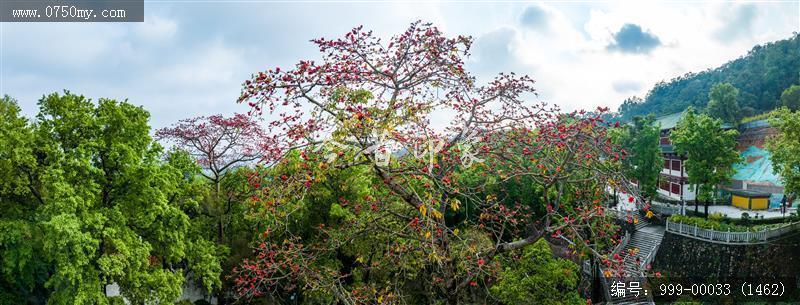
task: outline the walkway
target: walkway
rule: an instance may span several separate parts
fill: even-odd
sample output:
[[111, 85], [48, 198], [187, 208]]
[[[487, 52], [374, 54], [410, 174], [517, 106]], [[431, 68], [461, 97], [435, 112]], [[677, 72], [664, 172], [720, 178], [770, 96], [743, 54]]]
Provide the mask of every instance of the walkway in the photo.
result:
[[[784, 214], [780, 209], [758, 210], [752, 210], [742, 209], [729, 205], [709, 205], [709, 213], [720, 213], [732, 219], [738, 219], [742, 218], [742, 214], [747, 213], [750, 218], [757, 217], [766, 219], [790, 217], [792, 213], [798, 213], [798, 206], [789, 207]], [[654, 212], [671, 215], [680, 212], [680, 205], [664, 203], [654, 199], [652, 202], [652, 208]], [[620, 211], [634, 211], [638, 208], [627, 200], [629, 195], [623, 192], [618, 192], [617, 205], [612, 209]], [[685, 207], [686, 211], [694, 211], [696, 206], [687, 203]], [[699, 212], [704, 212], [704, 205], [701, 204], [698, 209]]]
[[[623, 269], [624, 274], [619, 277], [604, 278], [605, 285], [609, 290], [614, 281], [622, 281], [628, 284], [632, 281], [647, 281], [643, 271], [647, 265], [653, 260], [664, 235], [664, 227], [650, 224], [635, 214], [637, 218], [636, 230], [631, 236], [629, 241], [620, 253], [623, 259], [624, 266]], [[650, 294], [645, 296], [643, 292], [637, 296], [626, 290], [625, 297], [612, 297], [608, 304], [617, 304], [621, 305], [636, 304], [654, 304]], [[645, 283], [641, 282], [640, 287], [645, 288]]]
[[[766, 219], [789, 217], [793, 213], [797, 213], [797, 208], [794, 207], [787, 209], [786, 213], [782, 213], [779, 209], [763, 210], [752, 210], [742, 209], [728, 205], [709, 205], [709, 213], [720, 213], [732, 219], [738, 219], [742, 218], [742, 214], [747, 213], [752, 218], [755, 216], [762, 217]], [[686, 204], [686, 211], [694, 211], [695, 207], [692, 205]], [[704, 212], [704, 206], [701, 204], [698, 209], [699, 212]]]

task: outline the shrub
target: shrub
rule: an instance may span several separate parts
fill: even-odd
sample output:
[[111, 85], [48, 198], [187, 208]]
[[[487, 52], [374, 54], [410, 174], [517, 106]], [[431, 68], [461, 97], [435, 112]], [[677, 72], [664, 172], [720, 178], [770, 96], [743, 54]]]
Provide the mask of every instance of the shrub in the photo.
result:
[[[756, 227], [747, 227], [728, 223], [718, 220], [710, 219], [706, 219], [698, 217], [687, 216], [681, 215], [673, 215], [669, 217], [670, 222], [681, 223], [700, 228], [713, 230], [718, 231], [728, 231], [739, 232], [756, 231], [762, 228]], [[718, 216], [722, 216], [721, 214]], [[719, 217], [721, 219], [723, 218]]]
[[578, 274], [578, 267], [571, 261], [553, 257], [553, 254], [546, 241], [543, 239], [525, 248], [520, 262], [508, 264], [500, 274], [499, 281], [491, 289], [492, 294], [506, 304], [528, 304], [534, 301], [538, 304], [560, 305], [573, 304], [585, 304], [577, 292]]
[[721, 212], [713, 212], [715, 213], [711, 213], [708, 217], [709, 220], [721, 222], [722, 220], [726, 218]]

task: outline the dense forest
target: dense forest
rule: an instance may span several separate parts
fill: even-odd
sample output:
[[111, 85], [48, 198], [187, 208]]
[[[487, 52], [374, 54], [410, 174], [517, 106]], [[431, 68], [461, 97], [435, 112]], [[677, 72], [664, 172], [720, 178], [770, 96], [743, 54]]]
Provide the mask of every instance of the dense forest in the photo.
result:
[[744, 117], [765, 112], [777, 108], [782, 91], [800, 81], [800, 34], [795, 33], [791, 38], [762, 45], [757, 45], [744, 56], [729, 62], [715, 69], [711, 69], [697, 73], [691, 72], [668, 81], [659, 82], [649, 91], [644, 99], [633, 97], [626, 99], [617, 111], [626, 120], [634, 116], [652, 113], [662, 115], [681, 111], [690, 106], [703, 109], [708, 102], [708, 94], [713, 85], [720, 83], [729, 83], [739, 90], [738, 100]]

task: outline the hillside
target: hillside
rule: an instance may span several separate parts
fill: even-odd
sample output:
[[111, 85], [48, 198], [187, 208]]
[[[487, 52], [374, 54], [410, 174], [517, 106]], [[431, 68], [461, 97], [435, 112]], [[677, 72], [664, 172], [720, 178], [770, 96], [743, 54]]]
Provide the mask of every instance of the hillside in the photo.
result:
[[660, 115], [681, 111], [690, 106], [703, 109], [708, 101], [708, 92], [715, 83], [728, 82], [735, 86], [740, 92], [738, 101], [743, 110], [745, 116], [761, 113], [773, 109], [777, 106], [781, 92], [791, 85], [800, 82], [800, 34], [795, 33], [791, 38], [756, 46], [745, 55], [716, 68], [697, 73], [691, 72], [666, 82], [659, 82], [649, 91], [644, 99], [628, 98], [618, 109], [623, 118], [628, 119], [636, 115], [652, 113]]

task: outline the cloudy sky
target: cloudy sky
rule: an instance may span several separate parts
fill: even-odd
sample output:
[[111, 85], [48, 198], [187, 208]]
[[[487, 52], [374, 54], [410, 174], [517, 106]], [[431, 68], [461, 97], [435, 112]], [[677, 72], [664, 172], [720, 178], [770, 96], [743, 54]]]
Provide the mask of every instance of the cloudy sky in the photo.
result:
[[363, 25], [386, 37], [402, 31], [414, 20], [431, 21], [451, 35], [472, 35], [476, 40], [468, 68], [480, 79], [486, 79], [501, 71], [512, 71], [531, 75], [536, 80], [541, 100], [557, 104], [567, 110], [608, 106], [614, 109], [628, 96], [643, 96], [654, 83], [687, 73], [715, 67], [743, 55], [755, 45], [787, 38], [800, 29], [800, 1], [714, 2], [587, 1], [503, 2], [481, 1], [387, 1], [383, 2], [265, 1], [145, 0], [145, 23], [0, 23], [2, 58], [0, 93], [17, 98], [27, 115], [36, 113], [36, 101], [44, 94], [66, 89], [92, 97], [125, 98], [150, 110], [154, 127], [163, 127], [179, 119], [200, 115], [247, 111], [246, 107], [235, 103], [242, 82], [252, 73], [276, 66], [291, 66], [300, 59], [315, 59], [319, 55], [308, 39], [323, 37], [338, 37], [356, 25]]

